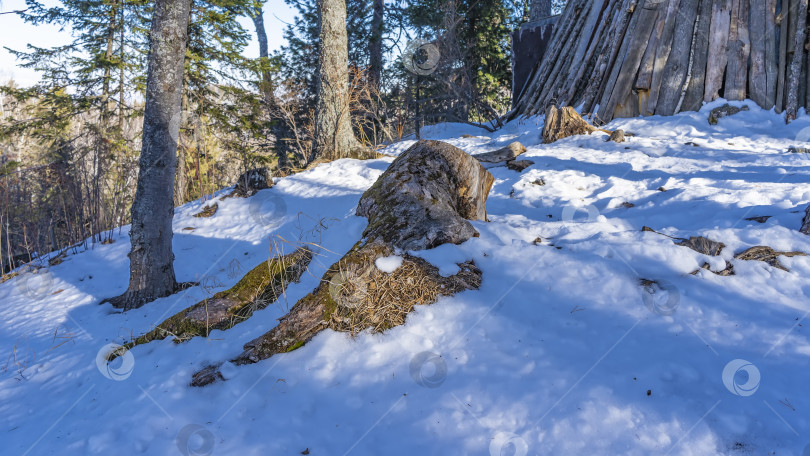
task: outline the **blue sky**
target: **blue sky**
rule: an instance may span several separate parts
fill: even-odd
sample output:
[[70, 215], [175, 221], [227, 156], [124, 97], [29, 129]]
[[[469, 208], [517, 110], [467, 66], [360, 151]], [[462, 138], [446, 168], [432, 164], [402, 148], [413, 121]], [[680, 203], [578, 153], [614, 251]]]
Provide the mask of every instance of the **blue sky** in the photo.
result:
[[[17, 16], [13, 14], [0, 15], [0, 82], [4, 83], [13, 78], [18, 84], [27, 86], [35, 83], [40, 79], [36, 71], [19, 68], [14, 57], [3, 48], [7, 47], [18, 50], [24, 49], [28, 43], [41, 47], [47, 47], [59, 45], [67, 42], [71, 39], [69, 31], [60, 31], [58, 27], [45, 25], [39, 26], [33, 26], [24, 22]], [[283, 43], [282, 33], [286, 23], [292, 22], [296, 13], [281, 0], [268, 0], [265, 6], [265, 23], [271, 50], [278, 49]], [[0, 10], [4, 12], [25, 9], [25, 0], [2, 0]], [[258, 56], [258, 46], [254, 36], [251, 44], [245, 51], [247, 56], [253, 57]], [[249, 31], [253, 32], [253, 25], [249, 19], [245, 19], [243, 23]], [[45, 5], [53, 5], [60, 2], [50, 0], [44, 0]]]

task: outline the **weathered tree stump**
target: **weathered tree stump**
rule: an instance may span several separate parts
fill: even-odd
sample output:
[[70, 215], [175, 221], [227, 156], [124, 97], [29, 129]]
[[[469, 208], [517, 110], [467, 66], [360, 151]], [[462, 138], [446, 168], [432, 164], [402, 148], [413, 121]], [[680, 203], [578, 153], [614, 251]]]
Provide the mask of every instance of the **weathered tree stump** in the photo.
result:
[[[435, 141], [420, 141], [396, 159], [382, 176], [363, 196], [356, 213], [369, 218], [369, 225], [364, 234], [365, 238], [324, 274], [318, 287], [311, 293], [297, 302], [286, 317], [272, 330], [245, 345], [243, 353], [230, 362], [238, 365], [255, 363], [277, 354], [292, 351], [302, 346], [318, 333], [327, 328], [354, 334], [365, 330], [382, 331], [404, 323], [406, 317], [415, 305], [431, 304], [441, 297], [480, 287], [482, 272], [472, 263], [460, 263], [458, 273], [450, 277], [443, 277], [435, 266], [420, 258], [399, 252], [432, 248], [445, 243], [461, 243], [478, 235], [468, 220], [486, 220], [486, 199], [495, 179], [473, 157], [448, 144]], [[217, 366], [208, 366], [193, 376], [191, 386], [203, 386], [224, 379]], [[400, 264], [395, 270], [381, 270], [377, 260], [399, 255]]]
[[555, 106], [551, 106], [546, 110], [545, 122], [542, 134], [544, 143], [549, 144], [571, 136], [590, 134], [598, 130], [586, 121], [571, 107], [567, 106], [559, 109]]
[[268, 169], [262, 167], [250, 170], [242, 174], [237, 180], [234, 191], [231, 194], [231, 196], [242, 197], [251, 197], [259, 191], [264, 189], [271, 188], [274, 184], [273, 180], [269, 177]]
[[486, 199], [494, 181], [493, 176], [475, 159], [463, 151], [449, 144], [437, 141], [420, 141], [398, 157], [378, 180], [362, 197], [357, 209], [357, 215], [367, 217], [370, 223], [363, 236], [369, 239], [379, 239], [402, 250], [419, 250], [432, 248], [445, 243], [459, 244], [478, 234], [467, 220], [486, 220]]

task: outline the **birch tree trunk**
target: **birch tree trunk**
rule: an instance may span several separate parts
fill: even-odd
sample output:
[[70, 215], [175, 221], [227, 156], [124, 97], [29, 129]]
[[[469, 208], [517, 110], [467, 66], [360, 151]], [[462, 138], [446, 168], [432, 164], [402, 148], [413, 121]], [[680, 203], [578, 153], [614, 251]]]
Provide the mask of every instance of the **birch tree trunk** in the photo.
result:
[[178, 289], [173, 264], [172, 238], [173, 198], [181, 108], [185, 52], [188, 39], [190, 0], [157, 0], [150, 30], [150, 45], [143, 129], [143, 137], [136, 194], [131, 211], [132, 215], [130, 265], [130, 283], [126, 294], [109, 300], [114, 306], [127, 310], [135, 308], [159, 298], [171, 295]]
[[318, 0], [320, 50], [318, 74], [318, 96], [315, 120], [314, 154], [319, 158], [334, 159], [346, 157], [360, 146], [352, 131], [349, 92], [348, 51], [348, 42], [346, 24], [346, 0]]

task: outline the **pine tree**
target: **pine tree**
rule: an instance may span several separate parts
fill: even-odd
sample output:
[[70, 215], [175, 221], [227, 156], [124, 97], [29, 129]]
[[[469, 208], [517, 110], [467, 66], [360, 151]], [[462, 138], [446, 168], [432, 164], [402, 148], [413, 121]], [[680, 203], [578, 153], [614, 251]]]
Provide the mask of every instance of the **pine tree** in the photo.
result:
[[182, 94], [184, 58], [188, 41], [188, 30], [190, 7], [190, 0], [157, 0], [150, 29], [150, 45], [144, 119], [143, 140], [136, 196], [132, 208], [132, 216], [129, 288], [125, 294], [109, 301], [115, 306], [126, 310], [137, 308], [150, 301], [173, 294], [178, 288], [174, 273], [172, 245], [173, 232], [172, 228], [174, 175], [177, 162], [177, 143]]
[[313, 147], [316, 156], [331, 159], [335, 159], [347, 156], [359, 147], [352, 128], [351, 119], [351, 108], [349, 98], [349, 76], [348, 45], [346, 19], [346, 0], [318, 0], [319, 34], [320, 46], [317, 85], [317, 107], [315, 117], [315, 134]]
[[[284, 37], [287, 43], [276, 55], [281, 62], [281, 76], [288, 81], [294, 81], [295, 86], [301, 88], [305, 99], [310, 106], [314, 107], [317, 90], [317, 82], [318, 56], [320, 51], [317, 0], [284, 0], [298, 12], [292, 24], [285, 28]], [[371, 38], [371, 28], [372, 10], [368, 0], [346, 0], [347, 20], [347, 50], [350, 67], [365, 69], [370, 63], [369, 42]]]
[[437, 48], [441, 55], [434, 72], [410, 76], [410, 85], [418, 117], [430, 122], [450, 121], [463, 122], [480, 122], [497, 117], [508, 108], [511, 82], [511, 42], [510, 33], [525, 17], [525, 7], [517, 8], [507, 0], [484, 2], [473, 0], [415, 0], [404, 5], [405, 17], [410, 28], [416, 31], [418, 38], [428, 41]]
[[[57, 193], [68, 188], [78, 190], [70, 196], [74, 212], [62, 215], [63, 224], [74, 218], [81, 219], [79, 234], [101, 242], [103, 232], [122, 222], [125, 211], [119, 207], [126, 204], [122, 190], [127, 180], [126, 171], [132, 168], [137, 139], [126, 132], [130, 117], [138, 113], [130, 93], [138, 86], [137, 74], [142, 70], [142, 60], [136, 48], [139, 42], [137, 22], [142, 6], [141, 0], [66, 0], [57, 6], [48, 7], [34, 0], [27, 0], [27, 10], [17, 13], [30, 24], [53, 24], [73, 30], [73, 40], [67, 44], [51, 48], [28, 46], [27, 50], [11, 50], [24, 67], [36, 69], [41, 72], [41, 82], [33, 87], [23, 89], [8, 87], [4, 90], [21, 105], [33, 107], [26, 118], [9, 121], [0, 126], [0, 134], [14, 136], [25, 136], [35, 139], [46, 152], [39, 159], [40, 163], [53, 165], [69, 171], [65, 173], [66, 184], [52, 190]], [[65, 242], [54, 242], [52, 235], [51, 246]]]

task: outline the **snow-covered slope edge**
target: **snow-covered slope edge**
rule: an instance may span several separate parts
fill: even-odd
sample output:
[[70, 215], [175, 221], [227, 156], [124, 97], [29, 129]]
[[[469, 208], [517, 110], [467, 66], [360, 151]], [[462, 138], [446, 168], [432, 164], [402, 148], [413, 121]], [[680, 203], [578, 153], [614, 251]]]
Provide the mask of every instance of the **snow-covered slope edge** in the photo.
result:
[[[360, 195], [384, 170], [391, 159], [368, 161], [341, 160], [289, 178], [249, 200], [225, 199], [213, 219], [193, 219], [202, 202], [177, 209], [175, 247], [178, 280], [199, 280], [202, 286], [122, 315], [97, 302], [126, 288], [128, 240], [125, 231], [114, 244], [71, 256], [41, 277], [22, 276], [0, 285], [0, 354], [9, 362], [0, 382], [0, 424], [7, 454], [189, 454], [189, 448], [200, 454], [457, 454], [604, 454], [800, 454], [810, 442], [810, 346], [806, 318], [810, 309], [810, 257], [781, 258], [789, 273], [760, 262], [734, 262], [737, 275], [725, 278], [697, 269], [706, 261], [717, 271], [738, 252], [755, 244], [810, 253], [810, 237], [797, 232], [804, 209], [810, 202], [810, 155], [786, 153], [788, 146], [810, 138], [810, 117], [804, 116], [787, 127], [778, 115], [754, 108], [709, 127], [706, 118], [709, 105], [701, 113], [615, 121], [608, 128], [621, 128], [639, 135], [624, 144], [605, 143], [603, 135], [570, 138], [550, 146], [540, 145], [541, 118], [515, 122], [491, 135], [467, 126], [445, 125], [425, 130], [425, 136], [447, 141], [473, 154], [493, 150], [518, 139], [530, 148], [524, 157], [536, 163], [521, 175], [500, 166], [489, 169], [497, 180], [488, 204], [490, 223], [475, 223], [482, 236], [461, 246], [444, 246], [423, 255], [452, 275], [452, 263], [473, 258], [484, 273], [483, 287], [420, 309], [403, 326], [382, 334], [363, 334], [355, 339], [328, 331], [297, 351], [226, 372], [229, 381], [201, 389], [187, 387], [191, 373], [206, 364], [235, 356], [246, 342], [270, 329], [295, 301], [313, 289], [322, 273], [359, 239], [367, 221], [352, 214]], [[317, 243], [323, 247], [309, 275], [288, 289], [286, 302], [273, 305], [233, 329], [178, 345], [168, 340], [134, 348], [125, 365], [97, 366], [99, 349], [145, 331], [169, 315], [235, 283], [239, 277], [268, 256], [272, 236]], [[727, 244], [720, 258], [702, 256], [659, 235], [640, 231], [644, 225], [676, 237], [705, 236]], [[639, 284], [641, 278], [667, 283], [669, 293], [651, 300]], [[387, 149], [394, 156], [413, 143], [403, 142]], [[745, 219], [771, 215], [764, 224]]]

